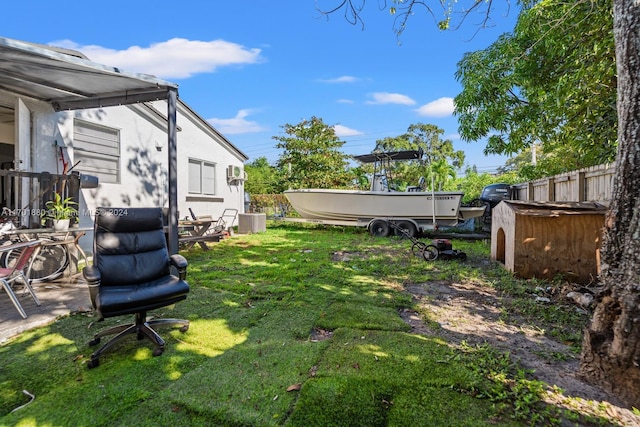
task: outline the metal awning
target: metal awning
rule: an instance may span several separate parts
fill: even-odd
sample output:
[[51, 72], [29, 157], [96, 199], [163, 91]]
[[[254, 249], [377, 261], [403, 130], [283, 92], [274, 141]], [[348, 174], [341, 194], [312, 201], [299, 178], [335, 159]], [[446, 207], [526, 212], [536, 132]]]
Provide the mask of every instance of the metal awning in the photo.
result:
[[177, 85], [148, 75], [125, 72], [116, 68], [92, 62], [78, 52], [46, 46], [0, 37], [0, 90], [23, 97], [49, 103], [55, 111], [105, 107], [163, 100], [167, 100], [168, 138], [169, 216], [169, 251], [176, 254], [178, 247], [177, 220], [177, 184], [176, 131]]
[[72, 109], [95, 108], [167, 99], [167, 91], [177, 89], [178, 85], [144, 74], [128, 73], [113, 67], [106, 66], [90, 61], [77, 52], [38, 45], [16, 40], [0, 37], [0, 89], [23, 96], [50, 103], [56, 111]]

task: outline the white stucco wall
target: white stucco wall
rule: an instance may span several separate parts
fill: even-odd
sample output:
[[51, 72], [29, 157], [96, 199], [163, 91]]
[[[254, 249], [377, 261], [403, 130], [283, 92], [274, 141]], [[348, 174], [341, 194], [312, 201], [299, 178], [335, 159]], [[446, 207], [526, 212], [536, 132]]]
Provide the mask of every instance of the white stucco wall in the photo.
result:
[[[95, 207], [104, 206], [119, 207], [168, 206], [168, 186], [167, 109], [165, 101], [157, 101], [151, 109], [141, 105], [122, 106], [55, 113], [47, 103], [26, 101], [32, 121], [30, 137], [22, 137], [17, 143], [29, 147], [31, 171], [40, 172], [63, 173], [58, 146], [62, 146], [70, 166], [75, 164], [73, 133], [74, 118], [120, 130], [121, 153], [120, 162], [121, 183], [101, 183], [96, 189], [82, 189], [79, 216], [80, 226], [92, 226]], [[189, 215], [189, 207], [197, 216], [208, 215], [218, 219], [226, 209], [236, 209], [243, 214], [244, 200], [244, 184], [229, 185], [226, 177], [228, 165], [243, 167], [246, 157], [185, 104], [178, 102], [177, 127], [178, 210], [181, 219]], [[189, 157], [216, 164], [216, 194], [212, 196], [189, 195], [188, 190], [188, 165]], [[92, 235], [88, 233], [81, 241], [82, 248], [90, 250]], [[23, 134], [19, 128], [24, 125], [16, 124], [16, 134]]]
[[[246, 158], [225, 138], [205, 123], [203, 119], [185, 105], [180, 103], [178, 110], [177, 123], [179, 130], [177, 140], [178, 166], [178, 197], [179, 203], [178, 208], [180, 217], [184, 218], [190, 215], [189, 208], [198, 216], [210, 215], [214, 218], [218, 218], [223, 215], [225, 209], [237, 209], [239, 214], [244, 212], [244, 184], [236, 181], [232, 186], [227, 179], [227, 169], [228, 165], [239, 166], [244, 170], [244, 162]], [[190, 158], [215, 163], [215, 195], [211, 196], [192, 195], [188, 193], [188, 163]]]

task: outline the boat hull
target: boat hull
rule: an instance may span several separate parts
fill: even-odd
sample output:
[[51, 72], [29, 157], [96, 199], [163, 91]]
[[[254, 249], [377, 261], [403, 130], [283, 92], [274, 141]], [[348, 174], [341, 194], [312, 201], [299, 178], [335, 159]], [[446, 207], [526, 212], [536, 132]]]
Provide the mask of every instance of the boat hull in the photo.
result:
[[309, 219], [349, 221], [376, 218], [410, 218], [416, 220], [432, 221], [434, 217], [434, 206], [436, 222], [457, 222], [463, 193], [457, 192], [435, 192], [435, 201], [433, 193], [423, 192], [388, 192], [345, 190], [313, 189], [301, 189], [297, 190], [288, 190], [284, 192], [292, 206], [302, 218]]

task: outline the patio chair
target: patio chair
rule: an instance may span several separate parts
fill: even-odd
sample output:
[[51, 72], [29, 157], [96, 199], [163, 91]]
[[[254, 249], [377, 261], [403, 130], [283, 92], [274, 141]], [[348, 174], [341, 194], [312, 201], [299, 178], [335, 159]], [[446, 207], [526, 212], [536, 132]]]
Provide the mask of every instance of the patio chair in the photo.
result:
[[9, 297], [20, 314], [23, 318], [27, 318], [27, 314], [21, 305], [12, 289], [12, 285], [17, 279], [21, 279], [25, 287], [26, 292], [30, 293], [37, 306], [41, 305], [33, 289], [28, 271], [31, 267], [31, 262], [33, 257], [37, 252], [41, 244], [40, 239], [31, 241], [21, 242], [0, 246], [0, 252], [17, 251], [19, 254], [11, 265], [6, 268], [0, 268], [0, 283], [7, 293]]
[[[92, 354], [87, 367], [93, 368], [98, 366], [100, 356], [132, 333], [139, 339], [148, 338], [154, 345], [153, 356], [159, 356], [164, 352], [165, 342], [153, 328], [157, 326], [180, 326], [181, 332], [186, 332], [190, 326], [188, 320], [172, 319], [157, 319], [147, 320], [147, 312], [176, 303], [186, 298], [190, 288], [186, 280], [187, 259], [178, 254], [169, 255], [163, 227], [163, 217], [161, 208], [98, 208], [95, 215], [94, 232], [94, 250], [93, 265], [84, 268], [83, 275], [89, 286], [91, 300], [99, 321], [115, 316], [135, 315], [135, 323], [118, 325], [95, 334], [89, 345], [94, 346], [100, 342], [100, 337], [118, 334]], [[172, 272], [172, 267], [178, 274]]]

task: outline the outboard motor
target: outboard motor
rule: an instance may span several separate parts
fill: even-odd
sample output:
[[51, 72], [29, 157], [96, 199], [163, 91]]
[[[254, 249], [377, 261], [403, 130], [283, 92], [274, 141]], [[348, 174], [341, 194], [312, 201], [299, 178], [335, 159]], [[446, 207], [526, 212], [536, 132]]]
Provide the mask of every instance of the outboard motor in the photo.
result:
[[511, 200], [513, 196], [513, 187], [509, 184], [501, 183], [497, 183], [486, 186], [482, 191], [480, 198], [481, 201], [488, 203], [490, 208], [495, 207], [500, 201], [505, 200]]
[[491, 212], [493, 208], [503, 200], [511, 200], [514, 195], [514, 188], [512, 185], [503, 183], [496, 183], [485, 186], [482, 191], [479, 199], [486, 205], [485, 212], [483, 216], [483, 221], [485, 225], [484, 229], [491, 225]]

